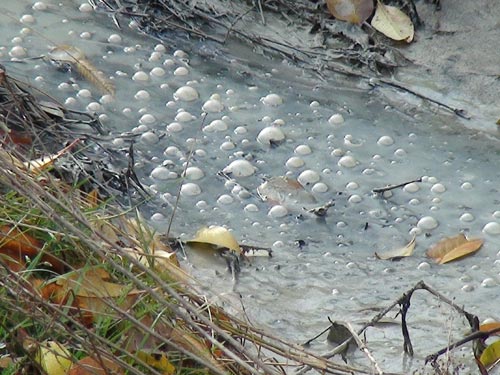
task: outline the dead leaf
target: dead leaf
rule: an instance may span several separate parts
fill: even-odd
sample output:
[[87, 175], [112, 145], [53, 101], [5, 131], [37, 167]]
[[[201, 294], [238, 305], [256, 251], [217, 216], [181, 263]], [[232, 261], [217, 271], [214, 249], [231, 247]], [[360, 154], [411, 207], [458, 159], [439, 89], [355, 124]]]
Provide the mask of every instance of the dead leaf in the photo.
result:
[[72, 365], [67, 375], [121, 375], [125, 373], [119, 364], [105, 357], [101, 356], [99, 359], [99, 361], [91, 357], [85, 357], [80, 360]]
[[329, 12], [336, 18], [340, 20], [345, 21], [356, 24], [361, 24], [369, 18], [373, 12], [374, 7], [373, 0], [326, 0], [326, 2]]
[[50, 254], [44, 254], [40, 255], [43, 246], [42, 242], [16, 227], [14, 227], [7, 225], [0, 226], [0, 258], [12, 271], [16, 272], [25, 268], [27, 258], [28, 259], [33, 259], [40, 256], [40, 261], [51, 265], [52, 269], [59, 273], [64, 273], [64, 264], [56, 257]]
[[371, 21], [371, 25], [377, 30], [386, 36], [394, 40], [398, 41], [405, 40], [408, 44], [413, 40], [414, 34], [414, 27], [410, 18], [398, 8], [385, 5], [378, 1], [375, 13]]
[[296, 180], [283, 176], [275, 176], [270, 178], [259, 186], [257, 189], [258, 194], [262, 200], [267, 202], [272, 205], [282, 205], [288, 208], [295, 208], [301, 211], [305, 205], [315, 204], [316, 200], [312, 194], [306, 191], [302, 185]]
[[467, 256], [479, 250], [485, 241], [481, 239], [475, 239], [469, 240], [462, 233], [454, 237], [444, 238], [427, 250], [426, 255], [436, 261], [437, 263], [442, 264]]
[[389, 260], [394, 261], [402, 259], [400, 258], [411, 256], [415, 247], [416, 243], [416, 237], [413, 237], [412, 239], [406, 246], [382, 253], [378, 254], [379, 253], [375, 252], [375, 256], [379, 259], [384, 260]]
[[80, 317], [86, 324], [90, 324], [99, 315], [112, 313], [112, 305], [118, 306], [124, 310], [129, 309], [143, 292], [125, 285], [109, 282], [110, 276], [103, 268], [92, 268], [90, 269], [84, 269], [64, 274], [56, 278], [51, 282], [42, 286], [41, 291], [41, 295], [53, 302], [61, 305], [65, 305], [69, 303], [75, 308]]
[[227, 229], [223, 227], [219, 226], [214, 226], [209, 228], [208, 227], [202, 228], [197, 232], [195, 236], [192, 240], [186, 241], [187, 244], [196, 246], [199, 245], [207, 244], [218, 249], [229, 249], [240, 255], [241, 251], [239, 244], [231, 232]]
[[44, 371], [46, 374], [53, 375], [65, 375], [72, 364], [71, 355], [66, 347], [55, 341], [46, 341], [48, 342], [41, 343], [37, 351], [35, 358], [36, 361]]
[[61, 45], [52, 49], [49, 53], [50, 58], [55, 61], [68, 63], [73, 65], [81, 76], [99, 89], [111, 95], [115, 95], [115, 88], [112, 82], [107, 79], [102, 72], [101, 72], [90, 62], [82, 51], [74, 46], [66, 45]]

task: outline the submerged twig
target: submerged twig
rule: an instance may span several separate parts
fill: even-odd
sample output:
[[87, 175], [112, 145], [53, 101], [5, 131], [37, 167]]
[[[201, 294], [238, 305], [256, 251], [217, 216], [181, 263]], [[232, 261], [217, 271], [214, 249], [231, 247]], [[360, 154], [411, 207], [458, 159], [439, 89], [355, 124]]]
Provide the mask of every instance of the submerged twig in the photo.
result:
[[382, 193], [402, 187], [406, 186], [406, 185], [411, 183], [422, 182], [422, 177], [416, 179], [409, 181], [408, 181], [395, 185], [389, 185], [384, 187], [371, 189], [373, 190], [371, 191], [378, 194]]

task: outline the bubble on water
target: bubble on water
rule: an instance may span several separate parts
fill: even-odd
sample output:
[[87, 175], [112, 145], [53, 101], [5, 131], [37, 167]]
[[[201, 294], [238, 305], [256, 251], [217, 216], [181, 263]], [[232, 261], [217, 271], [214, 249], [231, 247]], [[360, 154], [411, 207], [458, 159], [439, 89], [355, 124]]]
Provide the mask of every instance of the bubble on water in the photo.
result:
[[271, 93], [260, 99], [262, 103], [268, 106], [278, 106], [282, 104], [283, 104], [283, 99], [278, 94], [272, 93]]
[[239, 135], [246, 134], [248, 131], [246, 127], [242, 126], [239, 126], [235, 128], [234, 133]]
[[342, 115], [342, 114], [337, 113], [335, 114], [334, 114], [328, 119], [328, 123], [331, 125], [339, 125], [343, 123], [344, 123], [344, 118]]
[[175, 52], [174, 50], [173, 56], [178, 58], [181, 59], [187, 59], [189, 56], [185, 51], [181, 50], [176, 50]]
[[108, 37], [107, 41], [110, 43], [116, 44], [120, 44], [122, 41], [122, 37], [118, 34], [112, 34]]
[[282, 119], [277, 119], [272, 122], [272, 125], [277, 126], [283, 126], [285, 125], [285, 121]]
[[311, 148], [307, 145], [299, 145], [295, 148], [294, 152], [300, 155], [308, 155], [312, 153]]
[[155, 44], [154, 51], [162, 53], [165, 53], [166, 51], [166, 47], [162, 44], [157, 44], [156, 46]]
[[496, 222], [489, 222], [484, 226], [482, 230], [483, 232], [484, 233], [492, 235], [496, 235], [500, 234], [500, 224]]
[[416, 193], [420, 188], [418, 184], [413, 182], [413, 183], [406, 184], [403, 189], [405, 191], [409, 193]]
[[410, 200], [409, 203], [410, 205], [415, 206], [420, 204], [420, 200], [415, 198], [414, 198]]
[[28, 27], [23, 27], [20, 31], [20, 35], [25, 36], [30, 35], [32, 33], [32, 29]]
[[151, 219], [152, 221], [161, 222], [166, 220], [165, 216], [161, 213], [157, 213], [159, 212], [152, 214]]
[[185, 76], [189, 74], [189, 70], [185, 67], [179, 67], [175, 69], [173, 74], [176, 76]]
[[350, 182], [346, 184], [346, 189], [351, 190], [355, 190], [359, 188], [359, 184], [355, 182]]
[[357, 162], [355, 158], [349, 155], [348, 155], [341, 157], [337, 164], [339, 165], [337, 166], [348, 168], [352, 168], [356, 166], [357, 164]]
[[440, 183], [435, 183], [431, 188], [431, 192], [436, 193], [442, 193], [446, 191], [446, 189], [444, 185]]
[[473, 215], [469, 213], [465, 213], [460, 216], [460, 221], [465, 222], [471, 222], [475, 219]]
[[176, 91], [173, 95], [174, 100], [189, 101], [187, 102], [192, 101], [199, 99], [199, 95], [196, 89], [190, 86], [183, 86], [176, 90]]
[[92, 94], [90, 90], [86, 89], [82, 89], [77, 92], [77, 97], [82, 98], [86, 98], [84, 99], [91, 98]]
[[183, 126], [181, 123], [177, 122], [172, 122], [166, 126], [166, 131], [170, 133], [174, 133], [179, 132], [183, 130]]
[[26, 24], [31, 24], [35, 23], [35, 17], [33, 15], [29, 14], [24, 14], [26, 15], [22, 15], [20, 19], [20, 22]]
[[323, 182], [319, 182], [315, 184], [314, 185], [311, 190], [314, 193], [324, 193], [328, 191], [329, 190], [328, 186], [324, 183]]
[[76, 105], [77, 101], [74, 97], [70, 97], [66, 98], [66, 99], [64, 103], [67, 106], [72, 106]]
[[392, 137], [385, 135], [387, 136], [383, 136], [378, 139], [377, 144], [383, 146], [389, 146], [395, 143]]
[[170, 172], [167, 168], [163, 166], [159, 166], [159, 167], [154, 168], [151, 173], [151, 177], [154, 179], [159, 180], [166, 180], [170, 178]]
[[101, 111], [102, 109], [102, 107], [100, 103], [96, 102], [92, 102], [88, 104], [86, 108], [88, 112], [94, 112]]
[[80, 12], [84, 13], [88, 13], [93, 11], [93, 7], [88, 3], [82, 3], [78, 8]]
[[66, 82], [63, 82], [61, 83], [56, 87], [60, 90], [63, 91], [69, 91], [67, 90], [71, 89], [71, 85]]
[[190, 196], [196, 196], [200, 194], [201, 194], [201, 188], [195, 183], [193, 183], [189, 182], [182, 185], [181, 190], [181, 195]]
[[466, 284], [462, 286], [461, 290], [464, 292], [471, 292], [475, 290], [473, 289], [475, 289], [473, 285], [469, 284]]
[[175, 121], [180, 122], [189, 122], [197, 118], [190, 113], [186, 111], [179, 111], [175, 117]]
[[356, 194], [351, 196], [350, 196], [348, 200], [350, 204], [351, 203], [356, 204], [361, 202], [362, 201], [362, 197]]
[[497, 283], [495, 279], [491, 278], [486, 278], [481, 282], [481, 286], [487, 288], [493, 287], [497, 285]]
[[13, 37], [11, 41], [12, 43], [13, 44], [21, 44], [23, 42], [23, 38], [19, 37], [14, 37], [14, 39]]
[[163, 151], [164, 155], [169, 156], [177, 156], [181, 154], [179, 148], [175, 146], [169, 146]]
[[143, 133], [140, 138], [142, 142], [150, 145], [155, 144], [159, 142], [159, 138], [157, 134], [151, 131], [150, 131]]
[[422, 180], [423, 182], [427, 182], [433, 184], [437, 183], [437, 181], [438, 181], [436, 177], [432, 176], [426, 176], [426, 181], [424, 181], [423, 177]]
[[305, 170], [298, 176], [297, 180], [302, 186], [306, 186], [317, 182], [321, 179], [320, 178], [319, 174], [315, 171], [311, 170]]
[[114, 97], [112, 95], [108, 94], [103, 94], [99, 100], [100, 103], [104, 105], [109, 104], [114, 102]]
[[249, 212], [257, 212], [259, 211], [258, 207], [254, 204], [248, 204], [244, 207], [244, 211]]
[[228, 151], [232, 150], [236, 147], [234, 143], [230, 141], [226, 141], [221, 144], [220, 149], [223, 151]]
[[209, 99], [203, 104], [202, 109], [204, 112], [211, 113], [216, 113], [220, 112], [224, 109], [224, 105], [220, 102], [220, 100], [213, 99]]
[[421, 262], [417, 267], [418, 270], [429, 270], [431, 266], [430, 265], [428, 262]]
[[154, 77], [161, 77], [165, 75], [165, 70], [163, 68], [159, 67], [155, 67], [150, 71], [150, 75]]
[[139, 119], [139, 123], [144, 125], [148, 124], [152, 124], [156, 122], [156, 119], [152, 114], [146, 113]]
[[27, 53], [26, 49], [21, 46], [13, 46], [9, 52], [9, 56], [16, 58], [18, 58], [23, 57], [27, 55]]
[[[155, 51], [151, 53], [149, 58], [148, 61], [152, 62], [156, 62], [160, 60], [162, 56], [161, 53]], [[152, 75], [152, 71], [150, 71], [150, 75]], [[164, 70], [163, 72], [162, 76], [164, 74]]]
[[203, 126], [203, 131], [208, 133], [215, 132], [222, 132], [227, 130], [228, 128], [228, 126], [226, 122], [222, 120], [214, 120], [208, 125], [204, 127]]
[[32, 9], [38, 11], [43, 11], [47, 10], [47, 6], [44, 2], [40, 1], [33, 3]]
[[431, 216], [423, 216], [417, 223], [417, 227], [423, 230], [430, 230], [434, 229], [439, 225], [437, 220]]
[[472, 189], [473, 186], [472, 185], [470, 182], [464, 182], [461, 186], [461, 188], [465, 190], [469, 190]]
[[232, 162], [227, 166], [223, 169], [223, 172], [232, 174], [235, 177], [247, 177], [252, 175], [255, 173], [256, 169], [250, 162], [246, 160], [240, 159], [241, 160], [236, 160]]
[[281, 205], [275, 205], [268, 211], [268, 215], [273, 218], [281, 218], [286, 216], [287, 214], [288, 216], [288, 212], [287, 208]]
[[142, 82], [150, 80], [148, 74], [143, 71], [136, 71], [132, 77], [132, 80]]
[[321, 104], [317, 101], [313, 101], [310, 103], [310, 107], [313, 108], [318, 108], [320, 105]]
[[231, 196], [227, 194], [222, 194], [217, 200], [218, 203], [223, 205], [227, 205], [232, 203], [234, 202], [234, 198]]
[[144, 90], [139, 90], [134, 96], [135, 99], [138, 100], [148, 100], [150, 99], [150, 95], [148, 91]]
[[207, 209], [208, 207], [208, 205], [206, 201], [202, 200], [199, 201], [195, 203], [197, 204], [195, 204], [198, 209]]
[[283, 132], [280, 128], [273, 126], [270, 126], [266, 127], [260, 131], [257, 137], [257, 141], [262, 144], [269, 146], [273, 143], [278, 143], [284, 140], [285, 136]]
[[413, 228], [409, 231], [410, 236], [419, 236], [422, 232], [423, 231], [419, 228], [415, 228], [417, 227]]
[[288, 159], [285, 164], [288, 168], [301, 168], [305, 164], [302, 158], [294, 156]]
[[204, 177], [204, 173], [200, 168], [192, 166], [193, 167], [190, 167], [186, 168], [185, 175], [188, 180], [198, 180]]
[[400, 149], [395, 150], [394, 155], [398, 157], [404, 157], [406, 155], [406, 151], [405, 150], [400, 148]]

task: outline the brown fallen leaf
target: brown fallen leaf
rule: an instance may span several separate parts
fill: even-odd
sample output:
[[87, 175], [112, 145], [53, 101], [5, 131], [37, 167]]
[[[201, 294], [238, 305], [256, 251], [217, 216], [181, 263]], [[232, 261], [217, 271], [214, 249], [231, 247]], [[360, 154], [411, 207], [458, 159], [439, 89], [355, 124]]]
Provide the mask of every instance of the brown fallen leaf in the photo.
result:
[[416, 241], [416, 237], [413, 237], [413, 238], [406, 246], [392, 250], [382, 253], [378, 254], [380, 253], [375, 252], [375, 256], [379, 259], [384, 260], [390, 260], [394, 261], [402, 259], [400, 258], [411, 256], [415, 247]]
[[124, 374], [124, 371], [119, 364], [107, 358], [100, 356], [99, 361], [91, 357], [85, 357], [80, 360], [72, 365], [67, 375], [120, 375]]
[[413, 40], [414, 34], [414, 26], [410, 18], [398, 8], [391, 6], [385, 5], [379, 1], [377, 1], [377, 7], [374, 15], [371, 21], [371, 25], [378, 31], [390, 38], [397, 41], [405, 40], [408, 44]]
[[484, 242], [484, 239], [475, 239], [469, 240], [462, 233], [454, 237], [444, 238], [427, 250], [426, 255], [434, 260], [439, 264], [443, 264], [472, 254], [480, 249]]
[[496, 335], [500, 336], [500, 327], [500, 322], [493, 322], [489, 323], [483, 324], [479, 326], [479, 330], [482, 332], [488, 332], [497, 329], [499, 329], [494, 335]]
[[355, 24], [360, 24], [367, 20], [372, 14], [374, 9], [373, 0], [326, 0], [326, 2], [329, 12], [336, 18], [340, 20], [349, 22]]

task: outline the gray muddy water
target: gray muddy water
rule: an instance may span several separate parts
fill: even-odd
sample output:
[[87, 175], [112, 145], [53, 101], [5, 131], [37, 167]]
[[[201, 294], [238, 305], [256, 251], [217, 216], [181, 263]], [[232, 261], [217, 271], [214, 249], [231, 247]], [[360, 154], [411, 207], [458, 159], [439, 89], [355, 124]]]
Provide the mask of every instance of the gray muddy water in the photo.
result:
[[[497, 242], [500, 231], [498, 139], [479, 130], [468, 130], [457, 117], [401, 93], [373, 91], [366, 82], [332, 79], [326, 82], [279, 59], [264, 58], [237, 44], [222, 47], [198, 41], [166, 40], [162, 43], [136, 33], [133, 25], [122, 19], [123, 30], [118, 30], [106, 15], [93, 13], [87, 3], [30, 2], [25, 0], [2, 6], [0, 51], [6, 71], [53, 95], [71, 108], [95, 111], [110, 130], [117, 148], [129, 146], [123, 134], [136, 134], [136, 172], [155, 197], [143, 210], [160, 233], [166, 231], [180, 184], [182, 184], [179, 208], [172, 225], [172, 234], [189, 240], [202, 225], [222, 225], [231, 229], [240, 242], [273, 248], [273, 258], [257, 258], [244, 265], [235, 287], [223, 263], [204, 262], [188, 250], [184, 266], [198, 277], [207, 297], [241, 313], [243, 305], [251, 322], [269, 328], [285, 339], [302, 342], [328, 326], [327, 317], [359, 324], [376, 314], [376, 309], [385, 307], [421, 279], [483, 319], [499, 319], [497, 305], [500, 258]], [[385, 370], [411, 372], [423, 365], [422, 358], [448, 343], [466, 333], [467, 326], [461, 317], [422, 292], [415, 296], [408, 318], [416, 355], [414, 364], [402, 357], [402, 340], [398, 324], [368, 330], [367, 344]], [[117, 86], [115, 98], [102, 93], [75, 73], [57, 71], [51, 64], [32, 58], [47, 54], [52, 46], [64, 44], [76, 46]], [[425, 250], [440, 239], [460, 233], [486, 239], [483, 248], [475, 255], [447, 265], [437, 265], [425, 256]], [[284, 176], [299, 180], [307, 194], [272, 206], [258, 197], [256, 190], [265, 177]], [[398, 262], [378, 260], [373, 254], [404, 246], [415, 235], [417, 245], [413, 256]], [[336, 203], [322, 219], [304, 211], [332, 200]], [[374, 188], [423, 178], [384, 195], [371, 193]], [[311, 345], [320, 352], [332, 347], [323, 336]], [[185, 180], [180, 179], [190, 150], [194, 150]], [[362, 353], [353, 353], [353, 362], [364, 362]], [[467, 365], [472, 365], [470, 351], [464, 350]], [[229, 180], [217, 173], [224, 170], [230, 176]], [[455, 352], [456, 360], [461, 360], [461, 351]]]

